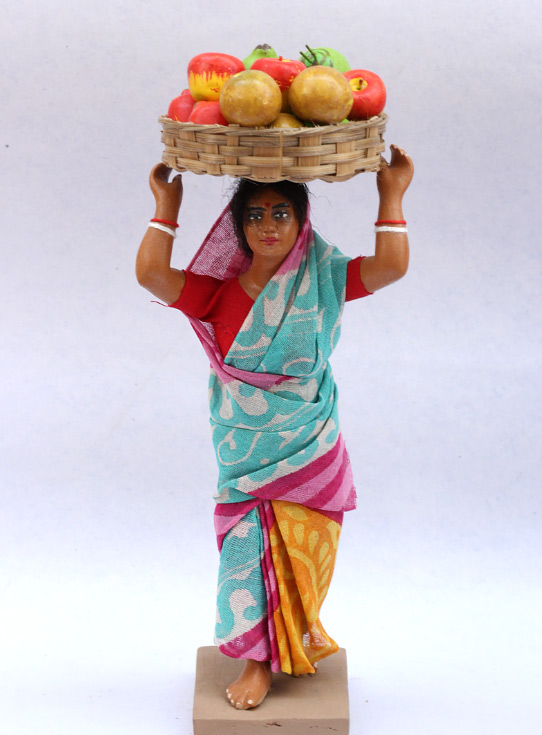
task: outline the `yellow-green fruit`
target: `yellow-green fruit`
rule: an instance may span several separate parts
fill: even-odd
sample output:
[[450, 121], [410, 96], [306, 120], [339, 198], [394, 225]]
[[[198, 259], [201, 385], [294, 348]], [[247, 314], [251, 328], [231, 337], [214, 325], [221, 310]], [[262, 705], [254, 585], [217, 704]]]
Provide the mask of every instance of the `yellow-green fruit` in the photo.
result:
[[267, 127], [272, 128], [296, 128], [303, 127], [303, 123], [297, 118], [293, 115], [288, 113], [280, 113], [276, 119]]
[[223, 86], [220, 95], [220, 106], [222, 113], [228, 122], [249, 127], [265, 126], [272, 122], [280, 113], [282, 102], [282, 96], [279, 86], [271, 76], [259, 70], [246, 70], [231, 77]]
[[336, 69], [325, 66], [311, 66], [299, 73], [292, 82], [289, 93], [289, 103], [292, 111], [298, 118], [324, 124], [340, 123], [347, 116], [353, 104], [353, 93], [349, 83], [345, 76]]

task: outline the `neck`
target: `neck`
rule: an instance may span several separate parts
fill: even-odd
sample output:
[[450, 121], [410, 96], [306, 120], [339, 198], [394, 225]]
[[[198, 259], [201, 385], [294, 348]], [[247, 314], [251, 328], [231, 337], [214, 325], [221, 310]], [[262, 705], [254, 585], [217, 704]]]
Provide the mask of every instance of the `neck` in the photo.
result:
[[279, 261], [263, 259], [254, 257], [248, 270], [239, 277], [239, 281], [244, 290], [255, 300], [278, 270], [284, 259]]

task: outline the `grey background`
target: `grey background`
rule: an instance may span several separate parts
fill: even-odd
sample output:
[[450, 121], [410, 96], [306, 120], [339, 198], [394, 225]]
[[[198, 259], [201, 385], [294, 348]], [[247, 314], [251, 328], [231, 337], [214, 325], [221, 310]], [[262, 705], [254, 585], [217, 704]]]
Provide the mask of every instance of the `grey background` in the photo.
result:
[[[416, 163], [415, 179], [404, 201], [412, 249], [411, 269], [403, 281], [345, 309], [343, 336], [332, 362], [341, 393], [342, 426], [353, 461], [360, 507], [345, 519], [336, 575], [323, 611], [323, 623], [349, 654], [352, 732], [383, 735], [539, 733], [541, 720], [540, 273], [541, 10], [534, 0], [465, 2], [310, 2], [99, 2], [95, 3], [7, 1], [0, 30], [3, 86], [0, 141], [2, 188], [1, 347], [2, 404], [0, 554], [0, 729], [11, 735], [133, 735], [190, 733], [195, 649], [212, 643], [217, 556], [212, 523], [215, 466], [207, 420], [207, 361], [183, 316], [159, 307], [134, 281], [134, 257], [154, 205], [146, 180], [161, 151], [158, 117], [186, 85], [185, 67], [191, 56], [211, 49], [245, 57], [257, 43], [267, 42], [294, 59], [305, 44], [335, 46], [356, 66], [375, 70], [388, 85], [388, 141], [404, 146]], [[313, 184], [313, 224], [350, 256], [372, 253], [377, 199], [374, 175], [364, 174], [344, 184]], [[227, 200], [229, 181], [187, 174], [175, 265], [185, 265]]]

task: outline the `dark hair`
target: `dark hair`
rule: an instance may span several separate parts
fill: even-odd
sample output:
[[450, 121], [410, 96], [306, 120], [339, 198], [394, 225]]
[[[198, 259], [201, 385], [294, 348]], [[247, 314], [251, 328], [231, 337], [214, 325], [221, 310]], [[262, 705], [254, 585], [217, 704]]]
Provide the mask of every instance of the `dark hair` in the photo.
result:
[[307, 214], [309, 189], [305, 184], [292, 182], [287, 180], [276, 182], [262, 183], [240, 178], [236, 183], [233, 196], [230, 202], [230, 209], [232, 216], [235, 230], [240, 246], [244, 253], [252, 257], [252, 254], [244, 233], [244, 217], [246, 208], [250, 200], [264, 188], [270, 188], [288, 200], [292, 206], [300, 228], [303, 226]]

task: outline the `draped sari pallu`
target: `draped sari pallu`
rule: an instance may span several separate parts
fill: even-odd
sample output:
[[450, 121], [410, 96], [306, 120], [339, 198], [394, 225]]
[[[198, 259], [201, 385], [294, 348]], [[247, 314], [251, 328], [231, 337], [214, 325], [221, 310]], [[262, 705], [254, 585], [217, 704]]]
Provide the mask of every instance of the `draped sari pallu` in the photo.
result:
[[[232, 657], [271, 661], [271, 670], [297, 674], [314, 672], [313, 663], [339, 649], [336, 642], [326, 634], [318, 616], [331, 579], [344, 511], [354, 509], [356, 501], [349, 458], [338, 426], [337, 389], [328, 360], [338, 340], [346, 283], [346, 264], [350, 260], [312, 231], [308, 215], [292, 250], [254, 304], [224, 360], [221, 355], [211, 326], [191, 317], [191, 321], [211, 361], [209, 389], [212, 434], [219, 471], [215, 525], [220, 556], [217, 608], [216, 641], [221, 651]], [[248, 263], [237, 247], [227, 207], [188, 268], [224, 279], [243, 273]]]

